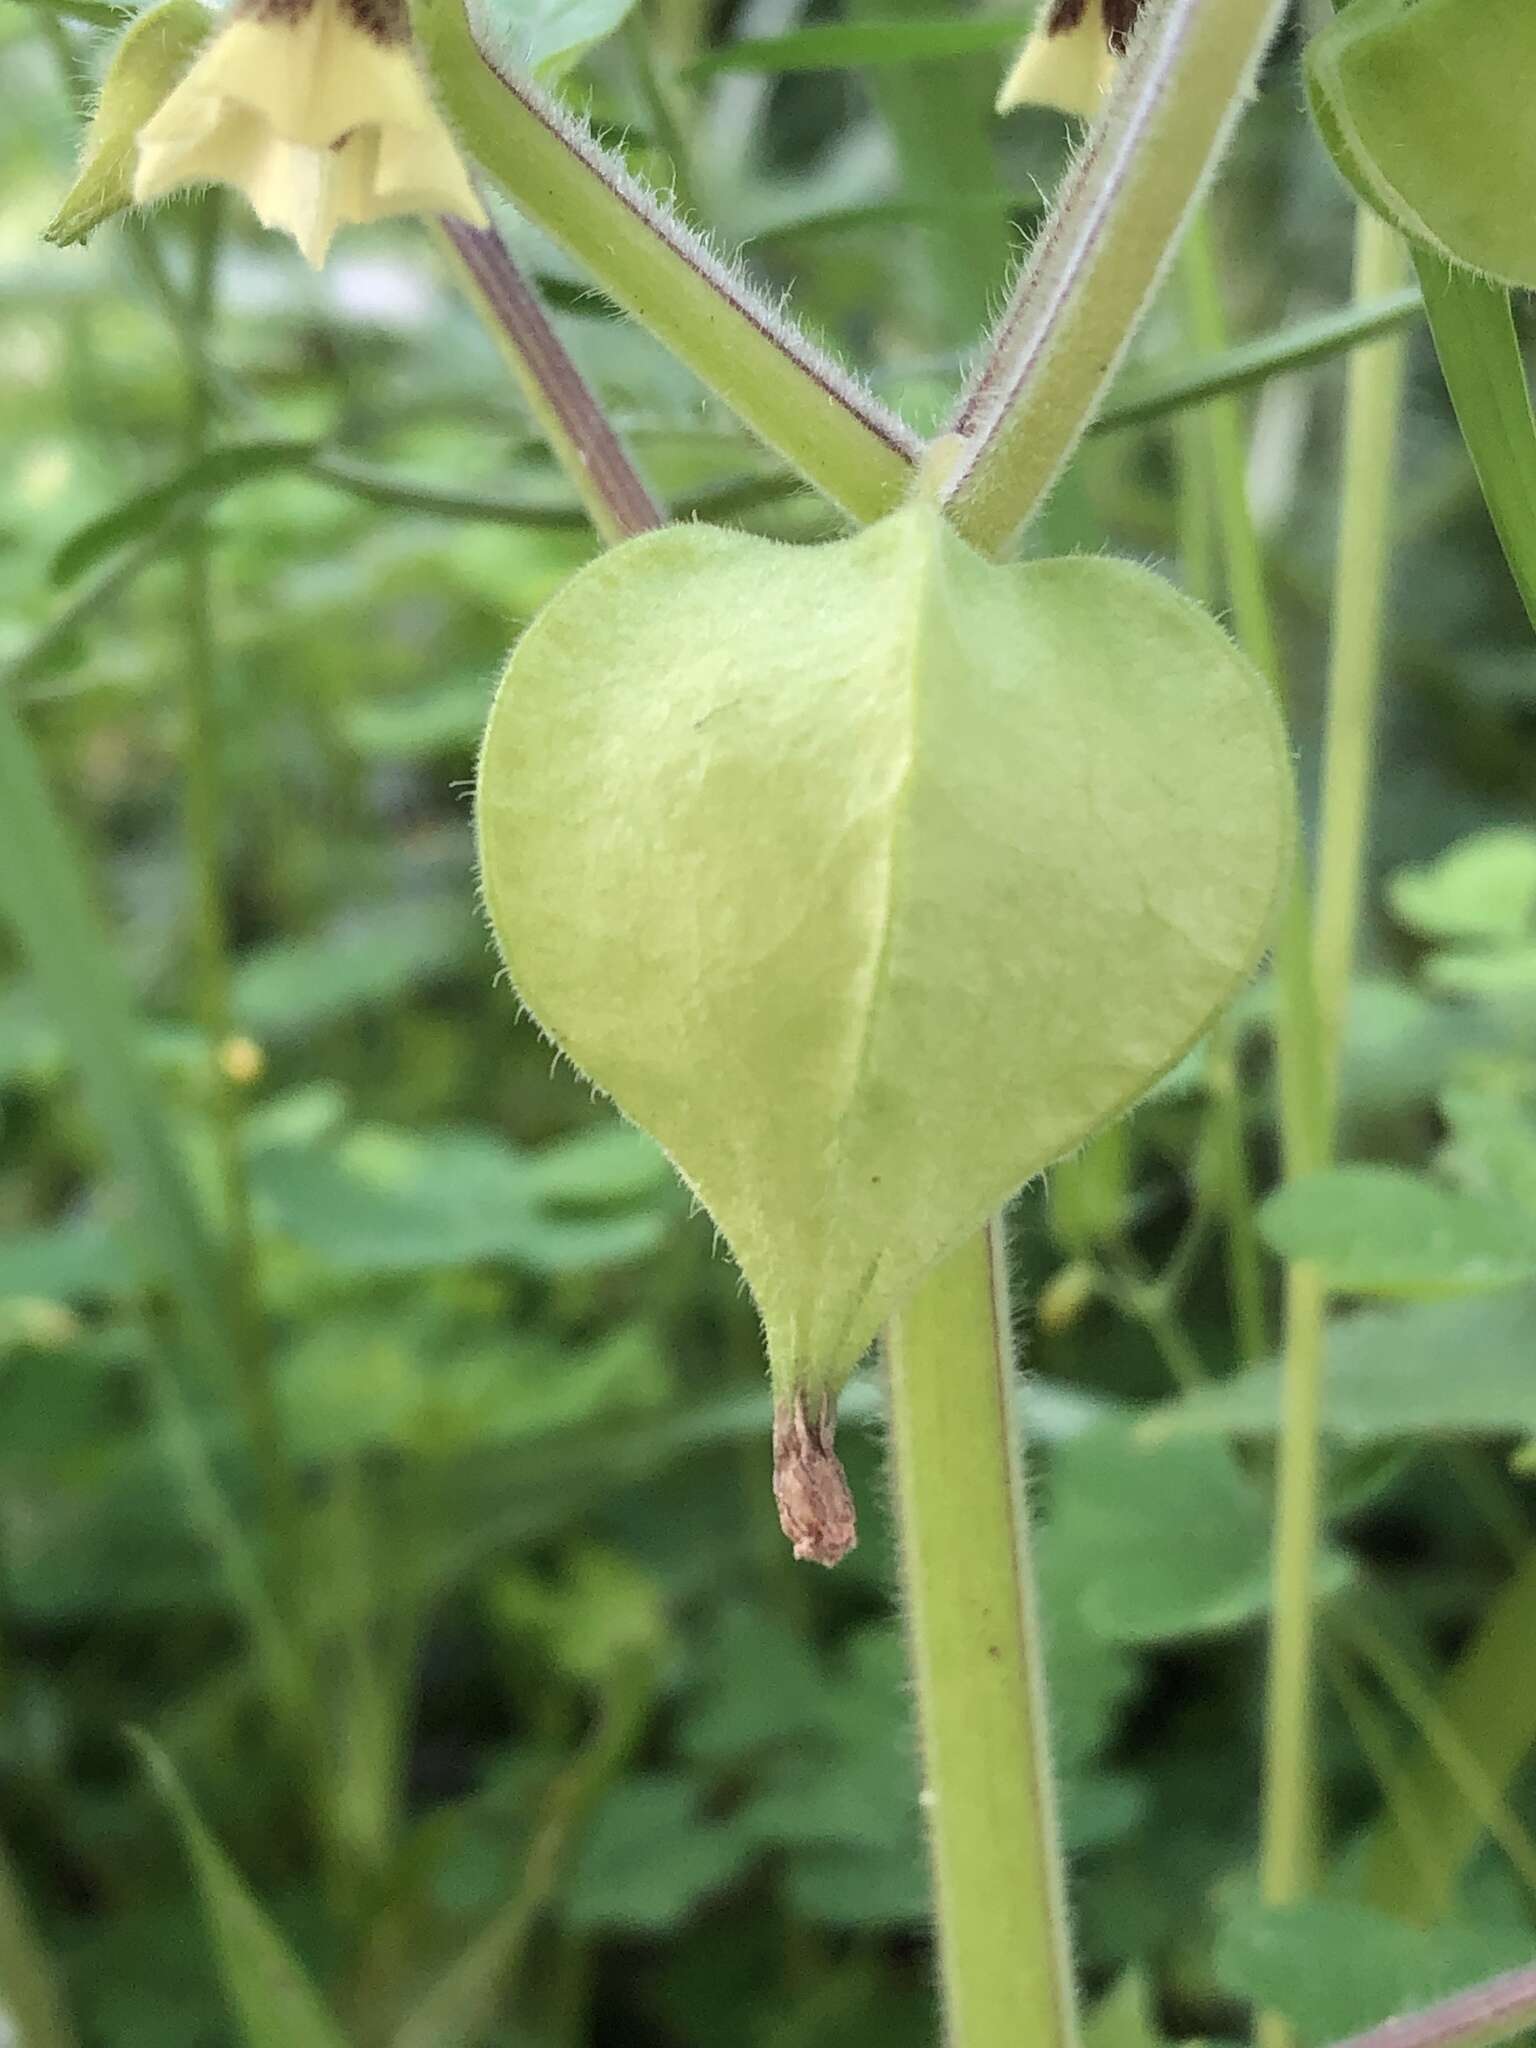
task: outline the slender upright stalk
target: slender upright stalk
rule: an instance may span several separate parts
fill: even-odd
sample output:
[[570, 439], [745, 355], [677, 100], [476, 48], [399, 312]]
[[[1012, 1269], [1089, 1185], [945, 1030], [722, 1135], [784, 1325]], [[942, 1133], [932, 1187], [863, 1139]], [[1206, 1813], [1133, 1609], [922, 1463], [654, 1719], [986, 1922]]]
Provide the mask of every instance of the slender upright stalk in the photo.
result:
[[[1361, 902], [1377, 694], [1380, 688], [1382, 628], [1391, 540], [1397, 433], [1406, 355], [1401, 337], [1390, 337], [1354, 352], [1348, 364], [1340, 514], [1328, 682], [1313, 939], [1317, 1007], [1325, 1061], [1325, 1104], [1330, 1131], [1337, 1122], [1338, 1073]], [[1354, 289], [1357, 300], [1402, 287], [1410, 266], [1401, 236], [1370, 212], [1361, 211], [1357, 228]]]
[[551, 447], [605, 541], [614, 543], [664, 523], [665, 515], [650, 491], [495, 228], [479, 229], [456, 218], [444, 217], [438, 225], [439, 238], [466, 284]]
[[[239, 1394], [278, 1556], [277, 1586], [287, 1585], [297, 1559], [299, 1507], [267, 1351], [256, 1269], [250, 1193], [241, 1137], [239, 1095], [222, 1062], [232, 1019], [223, 829], [227, 807], [208, 538], [199, 522], [192, 522], [182, 542], [185, 652], [183, 681], [186, 734], [183, 765], [185, 835], [193, 901], [192, 943], [194, 1010], [205, 1047], [205, 1070], [220, 1194], [222, 1293]], [[192, 464], [207, 452], [210, 412], [205, 340], [213, 306], [221, 214], [219, 194], [205, 195], [193, 213], [193, 270], [183, 337], [188, 382], [183, 434], [183, 460]]]
[[[1298, 1140], [1287, 1147], [1287, 1171], [1303, 1172], [1326, 1163], [1332, 1151], [1336, 1091], [1358, 905], [1381, 617], [1381, 592], [1389, 548], [1390, 483], [1401, 370], [1364, 352], [1351, 367], [1346, 414], [1346, 455], [1335, 593], [1335, 628], [1328, 721], [1324, 811], [1317, 858], [1319, 912], [1324, 930], [1314, 956], [1313, 1113]], [[1287, 1338], [1278, 1457], [1272, 1578], [1273, 1618], [1265, 1738], [1265, 1792], [1260, 1869], [1261, 1892], [1268, 1903], [1285, 1904], [1307, 1895], [1313, 1881], [1317, 1844], [1312, 1696], [1315, 1662], [1313, 1592], [1320, 1534], [1321, 1425], [1327, 1294], [1317, 1267], [1296, 1264], [1287, 1271]], [[1374, 218], [1362, 211], [1357, 224], [1356, 293], [1363, 299], [1399, 277], [1401, 259]], [[1290, 2038], [1284, 2023], [1271, 2014], [1261, 2022], [1261, 2040], [1276, 2048]]]
[[970, 448], [949, 481], [946, 507], [961, 532], [984, 552], [1004, 552], [1047, 493], [1117, 365], [1178, 240], [1182, 225], [1219, 158], [1279, 13], [1276, 0], [1156, 0], [1144, 11], [1119, 83], [1065, 180], [954, 424]]
[[1062, 1864], [1046, 1728], [1042, 1645], [1018, 1466], [1014, 1376], [1002, 1231], [996, 1223], [934, 1271], [886, 1335], [890, 1418], [909, 1636], [925, 1765], [924, 1801], [932, 1846], [949, 2048], [1072, 2048], [1077, 2030]]
[[[1186, 583], [1200, 600], [1215, 609], [1217, 583], [1208, 528], [1217, 526], [1223, 534], [1226, 576], [1240, 617], [1242, 636], [1275, 684], [1278, 660], [1258, 546], [1247, 504], [1240, 421], [1235, 401], [1224, 396], [1181, 418], [1181, 551]], [[1262, 1257], [1254, 1211], [1253, 1184], [1238, 1063], [1239, 1035], [1230, 1015], [1213, 1027], [1207, 1062], [1208, 1107], [1206, 1125], [1215, 1161], [1225, 1225], [1228, 1277], [1238, 1358], [1251, 1362], [1266, 1355], [1269, 1344]], [[1186, 328], [1198, 362], [1221, 356], [1229, 346], [1208, 216], [1200, 209], [1191, 219], [1180, 255]], [[1221, 484], [1223, 518], [1214, 520], [1217, 475]]]

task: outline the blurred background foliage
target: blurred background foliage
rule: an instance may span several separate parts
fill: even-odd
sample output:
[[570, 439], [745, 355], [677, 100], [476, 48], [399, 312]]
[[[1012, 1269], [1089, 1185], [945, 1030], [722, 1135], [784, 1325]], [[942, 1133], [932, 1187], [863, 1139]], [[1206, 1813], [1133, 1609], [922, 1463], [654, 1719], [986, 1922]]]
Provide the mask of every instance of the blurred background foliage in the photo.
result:
[[[318, 2048], [325, 2043], [916, 2048], [934, 2039], [920, 1814], [880, 1475], [878, 1376], [862, 1375], [844, 1404], [862, 1547], [831, 1576], [791, 1564], [767, 1491], [767, 1396], [750, 1304], [659, 1154], [553, 1061], [498, 980], [476, 904], [466, 780], [506, 645], [595, 542], [487, 339], [419, 229], [351, 231], [321, 277], [232, 205], [184, 200], [63, 254], [42, 245], [108, 39], [103, 9], [36, 2], [0, 19], [0, 657], [134, 987], [151, 1107], [204, 1234], [219, 1229], [215, 1095], [232, 1093], [251, 1195], [256, 1298], [215, 1302], [210, 1341], [186, 1344], [122, 1225], [137, 1200], [115, 1171], [57, 1015], [0, 929], [0, 2034], [117, 2048]], [[1019, 1199], [1013, 1220], [1080, 1960], [1102, 2045], [1238, 2035], [1253, 1998], [1285, 2010], [1310, 2044], [1530, 1953], [1535, 1892], [1536, 1584], [1529, 1477], [1536, 1426], [1536, 667], [1424, 334], [1413, 327], [1365, 968], [1351, 1013], [1344, 1169], [1263, 1211], [1270, 1245], [1320, 1257], [1342, 1291], [1329, 1391], [1331, 1541], [1323, 1573], [1327, 1874], [1318, 1904], [1264, 1914], [1252, 1900], [1275, 1373], [1233, 1337], [1216, 1131], [1240, 1114], [1261, 1187], [1275, 1177], [1264, 983], [1219, 1060], [1198, 1052], [1120, 1130]], [[898, 0], [846, 0], [855, 60], [822, 71], [699, 71], [710, 51], [811, 20], [791, 0], [559, 7], [495, 0], [493, 29], [532, 34], [565, 86], [922, 425], [935, 421], [1070, 139], [1056, 115], [989, 116], [1004, 55], [882, 64]], [[837, 528], [675, 365], [503, 208], [500, 222], [665, 497], [798, 540]], [[1346, 297], [1350, 210], [1301, 111], [1294, 25], [1278, 47], [1211, 210], [1233, 331], [1265, 334]], [[1280, 614], [1304, 786], [1322, 693], [1341, 373], [1335, 362], [1245, 393], [1250, 483]], [[1048, 544], [1129, 551], [1222, 602], [1200, 490], [1204, 415], [1185, 412], [1090, 439], [1052, 503]], [[232, 975], [230, 1031], [211, 1049], [201, 1029], [186, 667], [210, 653]], [[1176, 287], [1145, 328], [1126, 379], [1188, 361]], [[189, 619], [186, 548], [208, 558], [208, 619]], [[200, 250], [212, 278], [206, 344], [189, 320]], [[33, 849], [12, 829], [2, 856], [26, 888]], [[62, 636], [48, 622], [101, 584]]]

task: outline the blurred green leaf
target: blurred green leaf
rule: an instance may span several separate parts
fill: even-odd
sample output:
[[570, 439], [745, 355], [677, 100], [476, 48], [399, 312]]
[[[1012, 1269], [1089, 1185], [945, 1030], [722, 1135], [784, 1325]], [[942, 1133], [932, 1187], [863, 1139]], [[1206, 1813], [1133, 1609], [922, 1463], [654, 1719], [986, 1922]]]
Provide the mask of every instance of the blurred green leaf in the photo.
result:
[[[1331, 1323], [1328, 1335], [1323, 1417], [1326, 1433], [1350, 1445], [1368, 1446], [1413, 1436], [1502, 1436], [1536, 1428], [1536, 1375], [1532, 1371], [1531, 1331], [1536, 1325], [1536, 1291], [1526, 1288], [1490, 1295], [1361, 1311]], [[1142, 1423], [1139, 1434], [1149, 1441], [1196, 1434], [1265, 1435], [1277, 1429], [1280, 1409], [1280, 1367], [1269, 1362], [1187, 1394]]]
[[[1270, 1609], [1268, 1500], [1219, 1443], [1191, 1440], [1148, 1444], [1126, 1425], [1098, 1428], [1058, 1448], [1046, 1542], [1050, 1568], [1061, 1596], [1072, 1600], [1087, 1627], [1113, 1642], [1132, 1646], [1234, 1630], [1262, 1616]], [[1337, 1553], [1325, 1552], [1318, 1571], [1318, 1598], [1327, 1598], [1348, 1583], [1348, 1566]]]
[[327, 1318], [306, 1329], [282, 1362], [281, 1386], [295, 1454], [331, 1460], [385, 1447], [443, 1461], [529, 1443], [630, 1414], [638, 1419], [664, 1405], [672, 1386], [656, 1337], [642, 1325], [616, 1326], [590, 1344], [558, 1344], [542, 1334], [461, 1327], [426, 1303], [391, 1313], [365, 1308]]
[[601, 1804], [561, 1895], [560, 1916], [571, 1931], [590, 1935], [606, 1929], [631, 1934], [660, 1934], [683, 1923], [736, 1876], [749, 1853], [749, 1844], [735, 1825], [706, 1815], [701, 1787], [690, 1777], [664, 1773], [638, 1773], [617, 1786]]
[[522, 1152], [496, 1133], [472, 1129], [405, 1130], [358, 1124], [330, 1144], [265, 1150], [252, 1161], [251, 1183], [265, 1223], [335, 1271], [355, 1275], [400, 1273], [502, 1259], [538, 1274], [575, 1272], [628, 1263], [656, 1249], [665, 1231], [668, 1215], [655, 1205], [607, 1207], [593, 1214], [551, 1202], [541, 1181], [537, 1156]]
[[636, 5], [638, 0], [480, 0], [492, 38], [510, 45], [524, 64], [547, 79], [558, 79], [594, 47], [619, 30]]
[[386, 1003], [449, 974], [473, 960], [485, 940], [462, 891], [404, 903], [368, 906], [325, 930], [249, 952], [240, 961], [234, 979], [232, 1006], [237, 1025], [260, 1041], [304, 1034], [363, 1009]]
[[1496, 1290], [1536, 1278], [1536, 1221], [1502, 1201], [1464, 1194], [1399, 1168], [1353, 1165], [1307, 1175], [1280, 1188], [1260, 1209], [1261, 1229], [1273, 1249], [1285, 1258], [1318, 1263], [1332, 1291], [1424, 1298]]
[[812, 27], [774, 36], [727, 42], [698, 58], [690, 68], [690, 77], [703, 78], [724, 71], [778, 72], [829, 70], [869, 66], [910, 65], [1007, 49], [1024, 38], [1032, 23], [1028, 14], [1002, 14], [981, 19], [961, 16], [928, 21], [894, 18]]
[[95, 1296], [123, 1295], [134, 1287], [136, 1275], [117, 1234], [99, 1218], [81, 1217], [35, 1233], [15, 1233], [0, 1239], [0, 1297], [18, 1296], [70, 1301]]
[[18, 2048], [75, 2048], [77, 2037], [70, 2020], [62, 1986], [53, 1961], [40, 1940], [4, 1844], [0, 1842], [0, 2002], [0, 2021]]
[[1388, 894], [1392, 910], [1403, 923], [1427, 938], [1500, 942], [1528, 938], [1536, 927], [1536, 832], [1513, 828], [1495, 828], [1467, 836], [1430, 864], [1400, 869], [1390, 880]]
[[1423, 249], [1414, 258], [1435, 345], [1456, 416], [1504, 554], [1532, 625], [1536, 628], [1536, 424], [1509, 290], [1468, 272], [1454, 271], [1439, 255]]
[[195, 1877], [229, 2001], [240, 2022], [246, 2048], [348, 2048], [343, 2035], [318, 1996], [302, 1966], [199, 1817], [166, 1753], [141, 1732], [133, 1738], [160, 1794], [178, 1826]]
[[1229, 1917], [1222, 1932], [1216, 1961], [1224, 1983], [1259, 2007], [1280, 2013], [1293, 2024], [1301, 2048], [1316, 2048], [1413, 2010], [1486, 1977], [1531, 1961], [1531, 1935], [1521, 1928], [1444, 1925], [1433, 1929], [1411, 1926], [1342, 1899], [1281, 1908], [1241, 1907]]

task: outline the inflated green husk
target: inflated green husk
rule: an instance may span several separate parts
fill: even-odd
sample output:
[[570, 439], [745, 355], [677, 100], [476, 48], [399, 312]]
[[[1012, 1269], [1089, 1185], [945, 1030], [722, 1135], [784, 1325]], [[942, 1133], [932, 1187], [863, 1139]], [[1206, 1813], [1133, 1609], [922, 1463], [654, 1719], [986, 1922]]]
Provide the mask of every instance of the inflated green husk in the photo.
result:
[[1209, 618], [1146, 570], [1091, 558], [999, 567], [974, 554], [928, 506], [916, 505], [834, 545], [802, 549], [705, 527], [674, 527], [614, 549], [569, 582], [519, 643], [500, 687], [479, 765], [478, 824], [485, 898], [512, 978], [528, 1008], [569, 1057], [668, 1149], [721, 1228], [757, 1298], [778, 1387], [835, 1388], [924, 1270], [1031, 1176], [1123, 1109], [1181, 1055], [1256, 963], [1289, 856], [1291, 804], [1288, 752], [1268, 690]]
[[1308, 46], [1307, 73], [1312, 109], [1340, 169], [1364, 199], [1404, 233], [1457, 263], [1509, 285], [1536, 287], [1536, 6], [1529, 0], [1355, 0]]

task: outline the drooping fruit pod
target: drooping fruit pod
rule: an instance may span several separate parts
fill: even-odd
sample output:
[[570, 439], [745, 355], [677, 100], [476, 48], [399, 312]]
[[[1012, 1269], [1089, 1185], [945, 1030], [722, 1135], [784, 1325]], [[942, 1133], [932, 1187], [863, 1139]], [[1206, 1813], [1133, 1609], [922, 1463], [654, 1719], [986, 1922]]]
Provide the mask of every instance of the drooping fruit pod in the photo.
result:
[[1536, 287], [1536, 124], [1531, 111], [1536, 92], [1536, 8], [1527, 0], [1355, 0], [1308, 46], [1307, 82], [1315, 119], [1341, 171], [1365, 201], [1407, 236], [1463, 266], [1511, 286]]
[[824, 1557], [853, 1533], [830, 1475], [830, 1399], [918, 1278], [1026, 1181], [1124, 1109], [1187, 1049], [1257, 963], [1287, 866], [1292, 814], [1289, 754], [1269, 691], [1208, 616], [1145, 569], [1097, 558], [998, 566], [972, 552], [929, 505], [916, 503], [850, 539], [810, 549], [698, 526], [676, 526], [621, 545], [576, 576], [525, 633], [501, 682], [479, 765], [478, 828], [485, 899], [513, 982], [535, 1018], [573, 1062], [667, 1149], [728, 1240], [761, 1311], [780, 1416], [780, 1507], [802, 1554]]

